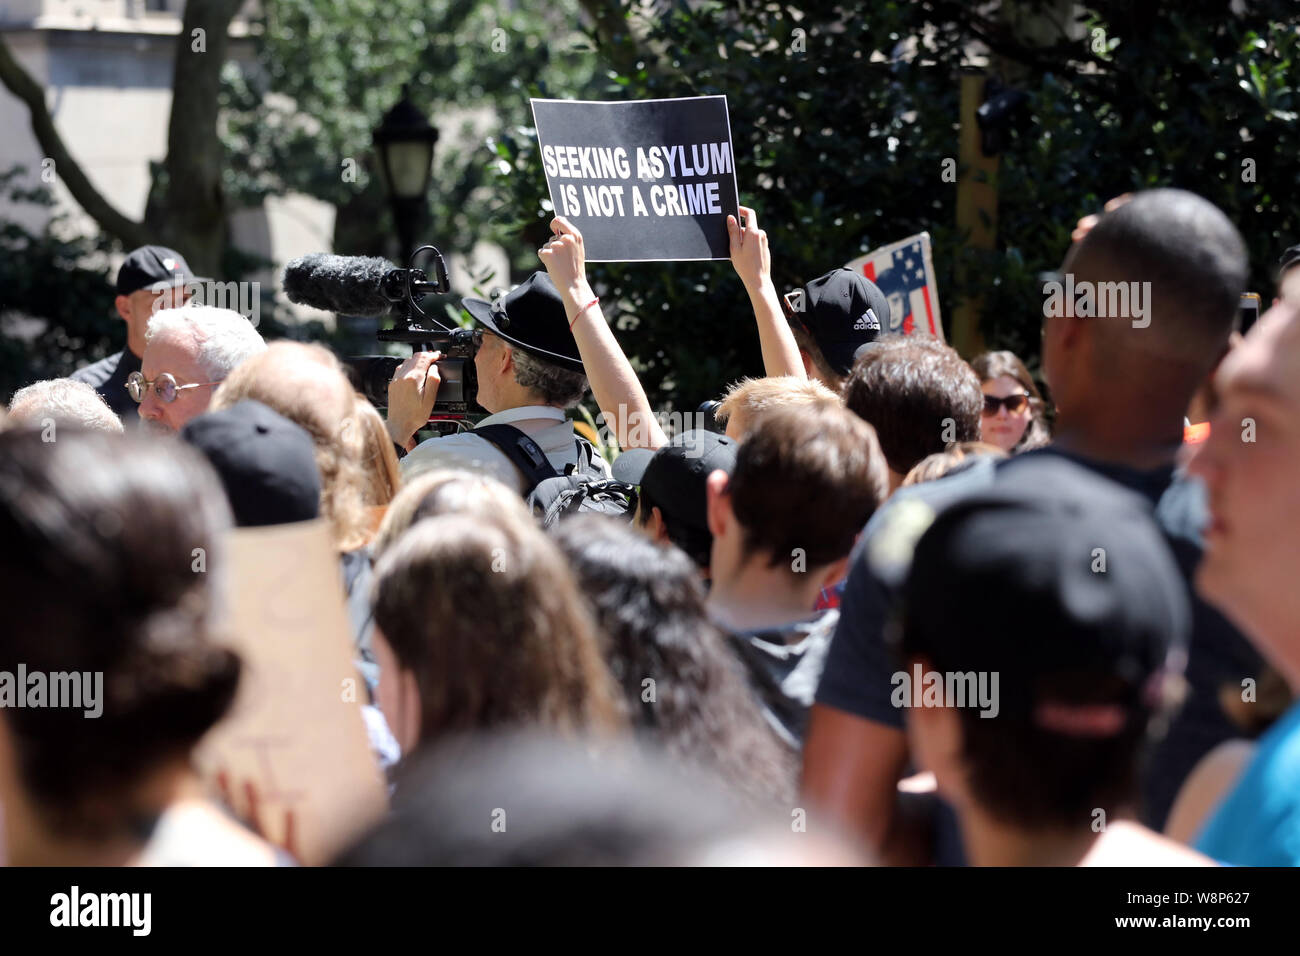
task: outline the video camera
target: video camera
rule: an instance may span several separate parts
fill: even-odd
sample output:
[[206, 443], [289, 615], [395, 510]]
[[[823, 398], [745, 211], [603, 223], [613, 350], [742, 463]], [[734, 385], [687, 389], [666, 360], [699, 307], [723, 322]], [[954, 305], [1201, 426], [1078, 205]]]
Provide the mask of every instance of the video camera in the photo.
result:
[[[410, 344], [414, 351], [441, 351], [441, 357], [436, 364], [441, 379], [430, 422], [445, 424], [441, 430], [453, 430], [485, 413], [477, 403], [474, 332], [469, 329], [448, 327], [422, 311], [418, 303], [427, 295], [450, 293], [448, 271], [440, 251], [432, 245], [423, 245], [413, 253], [405, 270], [381, 258], [336, 256], [320, 254], [305, 256], [288, 263], [284, 275], [284, 290], [291, 301], [348, 315], [393, 317], [393, 327], [377, 331], [377, 341]], [[355, 387], [376, 407], [386, 407], [390, 380], [403, 359], [390, 355], [347, 356], [342, 360]], [[418, 256], [427, 251], [432, 258], [433, 278], [415, 266]]]

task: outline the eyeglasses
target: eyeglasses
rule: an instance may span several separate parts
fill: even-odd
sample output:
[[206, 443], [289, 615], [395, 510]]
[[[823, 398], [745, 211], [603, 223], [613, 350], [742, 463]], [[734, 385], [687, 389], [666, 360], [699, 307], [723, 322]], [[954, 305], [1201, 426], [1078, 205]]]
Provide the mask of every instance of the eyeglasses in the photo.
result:
[[1029, 394], [1021, 392], [1010, 395], [1004, 398], [988, 395], [984, 395], [983, 415], [987, 417], [997, 416], [1000, 408], [1005, 407], [1008, 413], [1013, 415], [1022, 412], [1027, 406], [1029, 402]]
[[126, 387], [131, 398], [137, 403], [141, 403], [151, 387], [161, 402], [168, 403], [174, 402], [181, 390], [221, 384], [218, 382], [178, 384], [173, 376], [166, 372], [160, 373], [154, 381], [147, 381], [140, 372], [132, 372], [127, 378]]

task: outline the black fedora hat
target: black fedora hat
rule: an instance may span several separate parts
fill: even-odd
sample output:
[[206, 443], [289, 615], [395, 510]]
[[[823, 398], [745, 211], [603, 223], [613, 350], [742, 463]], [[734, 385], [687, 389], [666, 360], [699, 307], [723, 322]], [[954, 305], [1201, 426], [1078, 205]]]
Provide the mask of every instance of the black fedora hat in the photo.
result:
[[462, 304], [475, 320], [500, 338], [546, 362], [574, 371], [584, 372], [583, 364], [569, 324], [562, 297], [546, 272], [537, 271], [507, 294], [492, 302], [473, 298], [462, 299]]

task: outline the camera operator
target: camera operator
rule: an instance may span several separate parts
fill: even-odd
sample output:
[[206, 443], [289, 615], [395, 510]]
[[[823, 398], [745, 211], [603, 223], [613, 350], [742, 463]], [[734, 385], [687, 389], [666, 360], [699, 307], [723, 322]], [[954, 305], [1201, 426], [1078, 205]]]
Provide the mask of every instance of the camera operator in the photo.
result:
[[[462, 302], [476, 322], [475, 364], [478, 380], [477, 402], [491, 414], [479, 425], [510, 424], [532, 438], [557, 473], [578, 462], [578, 445], [565, 410], [579, 403], [589, 384], [607, 422], [611, 425], [621, 447], [658, 447], [667, 442], [639, 381], [605, 321], [585, 274], [585, 254], [580, 232], [561, 217], [550, 225], [555, 234], [538, 253], [548, 273], [537, 272], [495, 303], [469, 298]], [[429, 439], [415, 447], [413, 437], [430, 416], [441, 380], [436, 365], [441, 352], [416, 352], [398, 367], [389, 386], [388, 430], [395, 443], [409, 452], [402, 465], [407, 476], [435, 467], [467, 467], [486, 472], [524, 493], [524, 477], [497, 445], [472, 432]], [[607, 472], [604, 461], [594, 463]]]

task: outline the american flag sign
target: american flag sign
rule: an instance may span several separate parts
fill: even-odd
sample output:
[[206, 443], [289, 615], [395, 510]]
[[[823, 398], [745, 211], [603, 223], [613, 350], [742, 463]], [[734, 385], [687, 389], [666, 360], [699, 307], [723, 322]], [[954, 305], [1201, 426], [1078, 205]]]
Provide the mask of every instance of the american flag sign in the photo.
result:
[[944, 341], [937, 287], [932, 260], [930, 235], [924, 232], [879, 248], [848, 263], [847, 267], [864, 275], [878, 286], [890, 302], [889, 332], [910, 334], [919, 329]]

